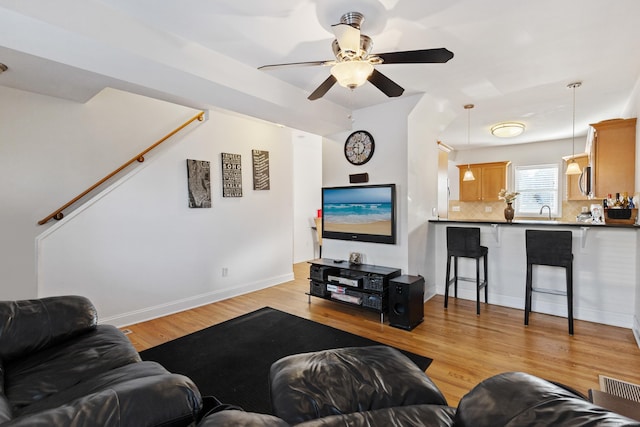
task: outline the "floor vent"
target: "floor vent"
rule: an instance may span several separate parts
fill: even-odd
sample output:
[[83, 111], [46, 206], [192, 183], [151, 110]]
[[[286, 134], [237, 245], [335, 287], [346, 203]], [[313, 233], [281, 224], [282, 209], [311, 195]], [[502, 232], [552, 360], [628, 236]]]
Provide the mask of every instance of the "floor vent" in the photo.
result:
[[122, 330], [120, 331], [126, 335], [128, 335], [132, 333], [133, 332], [129, 329], [121, 329]]
[[638, 385], [609, 377], [603, 375], [599, 375], [599, 382], [601, 391], [631, 400], [640, 403], [640, 385]]

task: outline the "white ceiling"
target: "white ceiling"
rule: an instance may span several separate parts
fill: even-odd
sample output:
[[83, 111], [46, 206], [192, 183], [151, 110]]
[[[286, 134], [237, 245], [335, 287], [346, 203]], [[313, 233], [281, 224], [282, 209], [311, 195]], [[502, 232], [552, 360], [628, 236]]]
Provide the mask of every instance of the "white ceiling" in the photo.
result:
[[[0, 78], [1, 85], [84, 102], [108, 85], [200, 108], [220, 107], [325, 135], [350, 126], [349, 111], [392, 101], [369, 83], [353, 91], [335, 85], [322, 100], [309, 101], [305, 98], [329, 75], [329, 67], [316, 66], [257, 71], [259, 65], [332, 59], [330, 25], [338, 22], [343, 12], [358, 11], [366, 16], [361, 31], [374, 39], [373, 53], [445, 47], [454, 52], [454, 58], [446, 64], [381, 64], [377, 69], [406, 89], [403, 96], [426, 93], [440, 101], [443, 110], [453, 111], [457, 117], [442, 130], [441, 141], [459, 148], [507, 143], [490, 135], [488, 127], [502, 121], [521, 121], [527, 128], [522, 136], [507, 141], [511, 144], [572, 137], [572, 93], [566, 85], [577, 80], [584, 83], [576, 92], [576, 134], [586, 135], [589, 123], [625, 115], [630, 111], [630, 96], [640, 76], [640, 0], [484, 0], [115, 0], [0, 0], [0, 61], [10, 67]], [[476, 106], [471, 112], [471, 145], [467, 144], [467, 111], [462, 107], [470, 102]]]

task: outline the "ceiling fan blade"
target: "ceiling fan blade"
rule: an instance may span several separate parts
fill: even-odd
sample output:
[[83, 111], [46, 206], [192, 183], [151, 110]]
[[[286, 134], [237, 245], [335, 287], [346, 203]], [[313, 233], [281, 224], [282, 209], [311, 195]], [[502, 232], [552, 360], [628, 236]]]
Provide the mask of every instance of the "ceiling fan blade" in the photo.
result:
[[276, 64], [264, 65], [257, 68], [260, 70], [265, 70], [277, 68], [295, 67], [312, 66], [318, 66], [327, 64], [332, 62], [330, 61], [311, 61], [309, 62], [298, 62], [292, 63]]
[[333, 75], [329, 75], [329, 77], [313, 92], [309, 95], [308, 100], [315, 100], [320, 98], [325, 95], [328, 91], [337, 81], [337, 80]]
[[350, 51], [356, 53], [360, 50], [360, 30], [350, 25], [341, 23], [339, 24], [332, 25], [332, 30], [335, 36], [342, 51]]
[[375, 69], [367, 80], [375, 86], [389, 97], [396, 97], [400, 96], [404, 92], [403, 88], [381, 73]]
[[437, 48], [435, 49], [427, 49], [376, 54], [374, 55], [383, 59], [383, 64], [417, 63], [445, 63], [455, 56], [452, 52], [445, 48]]

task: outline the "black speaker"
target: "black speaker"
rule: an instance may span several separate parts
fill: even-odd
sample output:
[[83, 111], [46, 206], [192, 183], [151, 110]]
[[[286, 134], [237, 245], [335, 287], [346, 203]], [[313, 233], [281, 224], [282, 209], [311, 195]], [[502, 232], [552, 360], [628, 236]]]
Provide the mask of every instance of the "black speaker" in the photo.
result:
[[388, 291], [389, 289], [389, 321], [391, 326], [407, 330], [411, 330], [423, 321], [424, 315], [424, 278], [420, 276], [403, 275], [389, 280]]
[[358, 174], [350, 174], [349, 177], [350, 183], [366, 183], [370, 180], [369, 179], [368, 173], [362, 173]]

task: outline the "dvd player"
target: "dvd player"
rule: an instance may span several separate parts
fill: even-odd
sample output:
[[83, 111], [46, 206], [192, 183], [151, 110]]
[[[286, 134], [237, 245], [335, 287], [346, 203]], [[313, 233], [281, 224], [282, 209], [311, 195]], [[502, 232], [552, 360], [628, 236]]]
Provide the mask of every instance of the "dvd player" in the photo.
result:
[[332, 282], [336, 282], [346, 286], [355, 287], [359, 287], [361, 280], [361, 278], [352, 278], [336, 276], [332, 275], [328, 275], [327, 279]]

